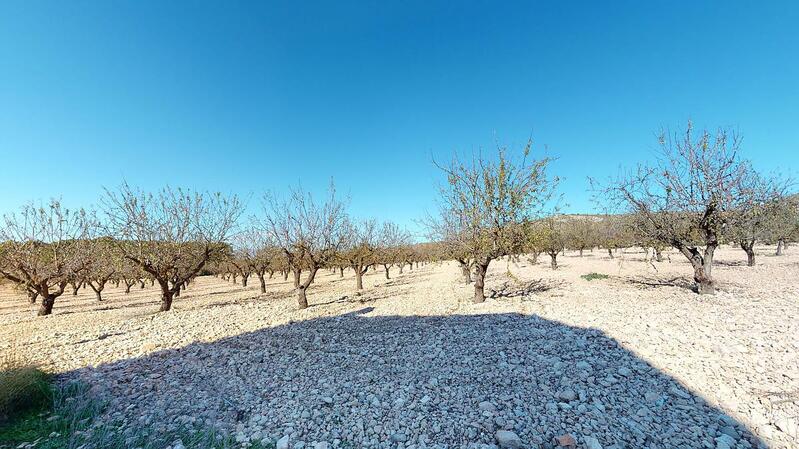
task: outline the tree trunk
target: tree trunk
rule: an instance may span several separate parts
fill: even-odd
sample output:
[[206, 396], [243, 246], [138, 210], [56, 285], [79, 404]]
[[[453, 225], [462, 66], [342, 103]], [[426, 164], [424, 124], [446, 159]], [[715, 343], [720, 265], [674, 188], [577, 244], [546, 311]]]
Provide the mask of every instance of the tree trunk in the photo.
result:
[[609, 254], [610, 259], [614, 259], [614, 255], [612, 250], [611, 248], [607, 248], [608, 256]]
[[39, 296], [39, 293], [35, 291], [31, 291], [33, 292], [28, 292], [28, 295], [30, 304], [35, 304], [38, 296]]
[[52, 314], [52, 310], [55, 300], [56, 296], [49, 294], [44, 296], [43, 296], [41, 304], [37, 314], [39, 316], [44, 316]]
[[783, 254], [784, 242], [784, 240], [782, 239], [778, 239], [776, 252], [775, 255], [780, 256]]
[[389, 271], [390, 269], [390, 265], [386, 264], [383, 264], [384, 268], [385, 277], [386, 279], [390, 279], [390, 275]]
[[72, 290], [72, 294], [73, 296], [77, 296], [78, 295], [79, 287], [80, 287], [79, 283], [71, 283]]
[[476, 304], [483, 303], [485, 300], [484, 288], [485, 278], [490, 261], [490, 259], [484, 263], [479, 263], [475, 264], [475, 271], [474, 294], [473, 303]]
[[299, 278], [297, 279], [299, 284], [297, 287], [298, 299], [298, 305], [300, 309], [308, 308], [308, 303], [306, 293], [308, 288], [313, 282], [318, 269], [318, 268], [312, 265], [309, 269], [308, 277], [305, 282], [299, 283]]
[[459, 261], [460, 266], [464, 280], [465, 283], [468, 284], [472, 282], [471, 273], [469, 265], [462, 261]]
[[125, 294], [129, 294], [131, 288], [134, 284], [133, 282], [129, 283], [126, 282], [125, 284], [126, 286], [125, 290]]
[[584, 249], [583, 248], [579, 248], [579, 257], [583, 257], [583, 253]]
[[102, 292], [102, 289], [98, 290], [94, 290], [96, 295], [97, 300], [98, 302], [102, 302], [103, 300], [101, 292]]
[[248, 282], [249, 274], [245, 275], [243, 273], [242, 278], [242, 285], [243, 287], [247, 287]]
[[145, 281], [142, 279], [139, 280], [140, 288], [141, 289], [145, 289]]
[[551, 259], [551, 268], [552, 270], [556, 270], [558, 268], [557, 257], [557, 252], [553, 252], [549, 254]]
[[171, 310], [174, 294], [170, 291], [162, 291], [161, 305], [159, 311], [163, 312]]
[[368, 270], [368, 267], [364, 269], [363, 269], [359, 266], [355, 267], [352, 268], [355, 272], [356, 278], [356, 290], [363, 290], [363, 286], [362, 277], [364, 273]]
[[398, 266], [399, 270], [400, 275], [401, 274], [403, 273], [404, 265], [405, 264], [399, 264]]
[[661, 262], [663, 261], [662, 252], [659, 248], [654, 248], [656, 260], [657, 262]]
[[304, 309], [308, 308], [308, 304], [306, 294], [306, 289], [304, 286], [300, 285], [297, 289], [298, 297], [298, 306], [300, 309]]
[[754, 241], [740, 241], [740, 246], [745, 252], [747, 256], [747, 266], [755, 266], [755, 254], [753, 249]]
[[266, 284], [265, 279], [263, 274], [259, 274], [257, 275], [260, 283], [260, 290], [261, 294], [267, 293], [266, 292]]
[[292, 272], [293, 272], [294, 280], [294, 285], [295, 289], [300, 287], [300, 278], [301, 270], [297, 269], [293, 269]]
[[694, 269], [694, 278], [697, 289], [697, 293], [715, 295], [715, 285], [712, 278], [712, 265], [715, 246], [708, 245], [705, 250], [704, 258], [696, 248], [682, 248], [681, 250], [689, 259]]
[[344, 267], [339, 267], [339, 277], [342, 278], [344, 277]]

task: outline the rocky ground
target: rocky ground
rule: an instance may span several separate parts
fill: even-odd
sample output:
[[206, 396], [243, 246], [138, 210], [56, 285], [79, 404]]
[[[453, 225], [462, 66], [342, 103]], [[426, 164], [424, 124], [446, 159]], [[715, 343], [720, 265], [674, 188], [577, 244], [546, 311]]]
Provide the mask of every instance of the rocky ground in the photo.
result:
[[[742, 250], [722, 249], [714, 272], [720, 287], [716, 297], [700, 297], [690, 291], [690, 269], [680, 254], [670, 253], [670, 261], [648, 264], [643, 253], [630, 250], [612, 260], [603, 252], [565, 255], [559, 270], [552, 272], [543, 256], [538, 264], [494, 262], [486, 285], [494, 296], [481, 305], [470, 305], [472, 289], [463, 283], [454, 264], [431, 264], [385, 279], [383, 271], [369, 272], [362, 294], [354, 294], [354, 276], [325, 273], [309, 292], [310, 309], [297, 311], [289, 282], [272, 280], [266, 295], [259, 295], [257, 285], [245, 288], [210, 277], [199, 279], [168, 313], [157, 313], [157, 292], [151, 287], [125, 295], [113, 287], [98, 304], [90, 291], [58, 299], [53, 317], [37, 318], [21, 297], [7, 289], [0, 294], [0, 351], [19, 351], [69, 377], [85, 379], [111, 401], [105, 420], [122, 422], [129, 431], [145, 428], [155, 432], [177, 426], [215, 427], [232, 434], [245, 446], [251, 441], [277, 442], [277, 447], [463, 448], [478, 447], [687, 448], [798, 447], [799, 375], [799, 250], [790, 247], [787, 256], [771, 257], [772, 249], [760, 248], [757, 267], [742, 266]], [[580, 276], [594, 271], [610, 277], [588, 281]]]

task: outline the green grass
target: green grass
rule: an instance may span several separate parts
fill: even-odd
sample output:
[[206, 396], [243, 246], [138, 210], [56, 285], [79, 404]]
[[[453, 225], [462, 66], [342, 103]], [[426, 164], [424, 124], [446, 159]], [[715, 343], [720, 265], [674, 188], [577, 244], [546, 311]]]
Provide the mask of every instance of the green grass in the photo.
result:
[[50, 383], [50, 375], [41, 370], [31, 363], [20, 357], [12, 348], [4, 356], [0, 363], [0, 425], [41, 410], [49, 404], [52, 394]]
[[580, 278], [590, 281], [597, 279], [607, 279], [609, 276], [605, 274], [597, 273], [593, 272], [591, 273], [580, 276], [582, 277]]

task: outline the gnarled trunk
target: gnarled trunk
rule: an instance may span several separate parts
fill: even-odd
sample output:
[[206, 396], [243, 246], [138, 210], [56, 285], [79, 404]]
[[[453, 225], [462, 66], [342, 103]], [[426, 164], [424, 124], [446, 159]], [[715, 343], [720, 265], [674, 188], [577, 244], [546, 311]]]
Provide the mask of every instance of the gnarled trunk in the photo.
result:
[[747, 256], [747, 266], [755, 266], [755, 255], [753, 247], [754, 247], [754, 241], [750, 240], [748, 241], [740, 241], [740, 246], [745, 252]]
[[481, 303], [485, 301], [484, 287], [485, 283], [485, 279], [490, 260], [490, 258], [484, 262], [478, 263], [475, 264], [475, 271], [474, 294], [473, 303], [476, 304]]
[[47, 295], [43, 296], [37, 315], [42, 316], [51, 315], [55, 299], [58, 296], [52, 294]]
[[552, 270], [556, 270], [558, 268], [557, 257], [558, 254], [557, 251], [552, 251], [554, 252], [549, 252], [549, 253], [551, 260], [551, 268]]
[[694, 280], [696, 284], [697, 291], [700, 295], [705, 294], [715, 295], [715, 284], [712, 278], [712, 267], [715, 245], [708, 245], [705, 249], [703, 256], [696, 248], [679, 248], [691, 263], [694, 270]]
[[266, 292], [266, 282], [263, 273], [258, 273], [260, 274], [257, 274], [259, 280], [260, 286], [260, 290], [261, 294], [267, 293]]
[[293, 272], [294, 280], [294, 287], [299, 289], [300, 285], [300, 280], [301, 270], [297, 269], [293, 269], [292, 272]]
[[173, 302], [174, 294], [170, 291], [162, 291], [161, 304], [159, 310], [161, 312], [163, 312], [171, 310], [172, 302]]
[[356, 290], [363, 290], [363, 282], [362, 280], [363, 274], [367, 273], [368, 267], [354, 266], [351, 268], [355, 271], [356, 283]]
[[390, 279], [390, 275], [389, 272], [390, 268], [390, 264], [383, 264], [384, 268], [385, 277], [386, 279]]

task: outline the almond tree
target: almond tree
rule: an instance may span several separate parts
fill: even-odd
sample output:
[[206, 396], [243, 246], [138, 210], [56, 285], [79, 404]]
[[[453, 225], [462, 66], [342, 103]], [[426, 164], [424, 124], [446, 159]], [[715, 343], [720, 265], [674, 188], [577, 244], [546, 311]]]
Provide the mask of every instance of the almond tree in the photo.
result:
[[727, 230], [727, 236], [747, 254], [747, 266], [755, 266], [755, 257], [754, 246], [756, 242], [765, 238], [769, 221], [780, 214], [780, 209], [784, 204], [784, 193], [787, 187], [786, 183], [773, 177], [767, 179], [750, 169], [747, 176], [743, 178], [740, 193], [741, 197], [737, 208], [730, 212], [729, 223]]
[[473, 156], [471, 161], [464, 161], [455, 156], [447, 167], [436, 164], [446, 175], [447, 183], [440, 188], [441, 215], [453, 217], [449, 221], [455, 224], [463, 244], [464, 254], [474, 263], [474, 304], [485, 301], [484, 287], [486, 274], [491, 261], [507, 254], [516, 254], [524, 241], [519, 233], [520, 225], [539, 216], [552, 197], [557, 180], [547, 177], [546, 170], [551, 160], [547, 158], [537, 159], [531, 158], [532, 141], [528, 141], [518, 162], [509, 157], [505, 148], [498, 148], [496, 159], [488, 159], [479, 154]]
[[107, 219], [107, 234], [114, 237], [122, 257], [139, 267], [157, 282], [162, 290], [160, 311], [169, 311], [174, 298], [187, 283], [200, 272], [207, 263], [229, 249], [226, 243], [244, 207], [236, 195], [226, 196], [219, 193], [210, 194], [166, 187], [155, 194], [146, 193], [124, 184], [116, 192], [106, 191], [104, 208]]
[[339, 255], [351, 269], [355, 272], [356, 286], [356, 290], [363, 290], [363, 275], [366, 274], [368, 269], [376, 263], [378, 247], [377, 223], [374, 219], [355, 222], [347, 221], [345, 234], [347, 239], [347, 243], [345, 248]]
[[31, 203], [22, 207], [18, 214], [13, 213], [4, 215], [0, 224], [0, 240], [3, 244], [0, 248], [0, 276], [13, 282], [24, 288], [33, 302], [37, 296], [42, 298], [38, 313], [39, 317], [51, 314], [55, 299], [62, 295], [75, 271], [83, 262], [86, 251], [84, 240], [89, 228], [94, 222], [84, 210], [71, 211], [63, 207], [59, 201], [51, 200], [47, 205], [36, 206]]
[[654, 241], [673, 247], [682, 253], [692, 265], [698, 294], [715, 294], [715, 285], [712, 276], [713, 257], [722, 237], [722, 232], [729, 223], [730, 213], [740, 206], [741, 188], [750, 170], [749, 164], [739, 158], [740, 137], [722, 128], [714, 135], [704, 130], [696, 136], [690, 121], [684, 133], [671, 136], [664, 133], [659, 137], [660, 151], [654, 165], [641, 165], [634, 171], [611, 182], [599, 191], [611, 204], [635, 216], [636, 233]]
[[780, 256], [783, 254], [783, 250], [789, 241], [799, 239], [799, 195], [794, 195], [783, 198], [776, 204], [772, 214], [768, 218], [765, 228], [765, 239], [771, 242], [776, 242], [777, 247], [775, 255]]
[[550, 256], [550, 265], [552, 270], [558, 269], [557, 256], [563, 250], [565, 243], [563, 217], [552, 215], [540, 220], [529, 223], [525, 228], [526, 235], [524, 237], [527, 252], [544, 253]]
[[[312, 283], [319, 269], [331, 266], [345, 243], [345, 232], [346, 216], [345, 203], [337, 199], [334, 187], [331, 183], [327, 197], [324, 202], [318, 202], [301, 188], [291, 189], [290, 194], [286, 199], [269, 193], [264, 196], [263, 205], [264, 216], [261, 227], [278, 248], [282, 251], [289, 269], [293, 272], [299, 309], [308, 308], [307, 290]], [[308, 271], [307, 277], [302, 281], [301, 277], [302, 271]]]
[[404, 264], [403, 250], [411, 241], [411, 237], [408, 231], [401, 229], [396, 223], [390, 222], [384, 222], [380, 230], [378, 239], [379, 243], [379, 247], [377, 259], [384, 269], [386, 279], [390, 279], [390, 269], [393, 264]]
[[95, 294], [98, 301], [103, 301], [102, 294], [108, 281], [118, 277], [121, 273], [121, 263], [115, 242], [111, 239], [106, 237], [87, 240], [86, 271], [85, 275], [86, 283]]

